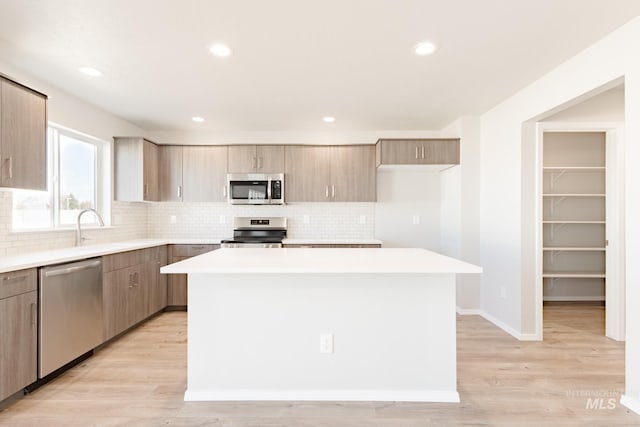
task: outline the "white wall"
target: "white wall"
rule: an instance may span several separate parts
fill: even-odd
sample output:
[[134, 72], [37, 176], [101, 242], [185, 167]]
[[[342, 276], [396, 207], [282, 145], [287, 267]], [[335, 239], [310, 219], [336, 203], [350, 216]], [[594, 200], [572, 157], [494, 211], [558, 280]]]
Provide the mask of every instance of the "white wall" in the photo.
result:
[[[375, 237], [384, 241], [384, 247], [418, 247], [436, 251], [440, 251], [440, 176], [438, 171], [430, 171], [423, 167], [407, 168], [379, 168], [377, 172], [377, 202], [375, 206]], [[414, 223], [414, 217], [418, 219], [418, 224]]]
[[[536, 259], [532, 257], [523, 258], [522, 247], [535, 247], [535, 235], [529, 232], [530, 227], [535, 226], [535, 211], [523, 208], [523, 199], [535, 198], [535, 190], [530, 179], [523, 179], [523, 165], [534, 164], [530, 149], [523, 150], [523, 124], [563, 108], [589, 92], [608, 85], [625, 76], [625, 125], [627, 162], [626, 183], [640, 182], [640, 169], [634, 164], [640, 155], [640, 58], [634, 50], [640, 37], [640, 18], [636, 18], [481, 116], [481, 153], [480, 243], [484, 272], [482, 276], [482, 309], [513, 334], [524, 336], [535, 333], [535, 322], [531, 318], [535, 313], [522, 311], [523, 299], [535, 285], [529, 273]], [[636, 309], [640, 304], [640, 263], [627, 263], [627, 297], [626, 402], [640, 412], [640, 311]], [[640, 223], [630, 220], [626, 225], [626, 259], [640, 258]], [[640, 218], [640, 195], [635, 186], [627, 185], [626, 190], [627, 218]], [[500, 295], [503, 287], [506, 294], [504, 299]]]

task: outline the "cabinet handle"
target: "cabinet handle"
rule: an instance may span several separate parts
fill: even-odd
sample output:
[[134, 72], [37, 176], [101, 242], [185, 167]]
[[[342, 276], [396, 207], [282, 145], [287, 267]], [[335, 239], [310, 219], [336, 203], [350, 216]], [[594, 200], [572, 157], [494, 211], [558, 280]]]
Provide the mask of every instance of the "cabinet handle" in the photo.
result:
[[191, 246], [191, 249], [195, 250], [199, 250], [204, 249], [204, 246]]
[[3, 282], [22, 281], [26, 279], [27, 277], [27, 275], [22, 275], [18, 276], [4, 276], [3, 278]]
[[335, 198], [335, 185], [332, 185], [332, 198]]
[[423, 145], [421, 148], [421, 158], [424, 159], [425, 159], [425, 148]]
[[258, 169], [262, 169], [263, 167], [263, 157], [258, 157]]
[[147, 196], [148, 186], [149, 185], [145, 184], [143, 186], [143, 197], [146, 197]]
[[182, 187], [183, 186], [179, 185], [177, 187], [178, 192], [177, 193], [178, 198], [181, 198], [182, 196]]
[[9, 157], [8, 160], [8, 167], [9, 179], [11, 179], [13, 178], [12, 165], [12, 157]]
[[328, 198], [329, 196], [329, 186], [327, 186], [329, 185], [325, 186], [325, 197]]
[[417, 145], [415, 148], [415, 159], [418, 159], [419, 157], [419, 148]]
[[36, 303], [31, 303], [30, 308], [31, 326], [35, 326], [37, 323], [37, 309]]

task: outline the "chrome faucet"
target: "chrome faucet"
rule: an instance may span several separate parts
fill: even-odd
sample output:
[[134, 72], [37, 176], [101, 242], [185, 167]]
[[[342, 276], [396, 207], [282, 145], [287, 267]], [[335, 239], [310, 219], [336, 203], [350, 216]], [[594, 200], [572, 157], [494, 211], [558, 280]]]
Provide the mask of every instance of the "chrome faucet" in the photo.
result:
[[83, 240], [86, 240], [86, 238], [82, 237], [81, 220], [82, 215], [87, 212], [91, 212], [95, 213], [101, 227], [104, 227], [104, 222], [99, 212], [91, 207], [87, 209], [81, 210], [78, 214], [77, 218], [76, 239], [76, 246], [82, 245]]

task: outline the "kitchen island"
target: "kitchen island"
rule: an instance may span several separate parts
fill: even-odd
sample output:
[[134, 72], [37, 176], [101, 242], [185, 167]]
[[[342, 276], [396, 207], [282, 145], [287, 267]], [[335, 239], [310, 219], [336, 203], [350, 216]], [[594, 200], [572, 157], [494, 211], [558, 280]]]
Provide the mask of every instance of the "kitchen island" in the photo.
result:
[[482, 272], [480, 267], [422, 249], [308, 249], [304, 248], [264, 249], [218, 249], [162, 268], [162, 273], [187, 273], [189, 282], [187, 388], [184, 400], [202, 401], [243, 400], [327, 400], [459, 402], [456, 384], [456, 323], [455, 274]]

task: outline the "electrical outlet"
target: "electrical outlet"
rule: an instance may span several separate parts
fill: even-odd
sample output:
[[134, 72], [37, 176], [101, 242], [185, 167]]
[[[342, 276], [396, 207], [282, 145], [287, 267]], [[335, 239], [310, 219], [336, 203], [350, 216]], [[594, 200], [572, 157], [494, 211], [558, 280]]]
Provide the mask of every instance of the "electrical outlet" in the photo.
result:
[[226, 219], [225, 215], [220, 215], [219, 218], [219, 223], [222, 224], [226, 224]]
[[309, 215], [304, 215], [303, 218], [303, 223], [306, 224], [310, 224], [310, 219]]
[[359, 219], [359, 223], [362, 225], [365, 225], [366, 223], [366, 215], [360, 215]]
[[333, 353], [333, 335], [331, 334], [321, 334], [320, 337], [320, 353], [324, 353], [326, 354]]
[[176, 215], [170, 215], [170, 222], [171, 224], [175, 224], [177, 223], [177, 219]]
[[419, 225], [420, 223], [420, 216], [418, 215], [413, 215], [413, 225]]
[[506, 299], [506, 290], [505, 286], [500, 286], [500, 298], [505, 299]]

